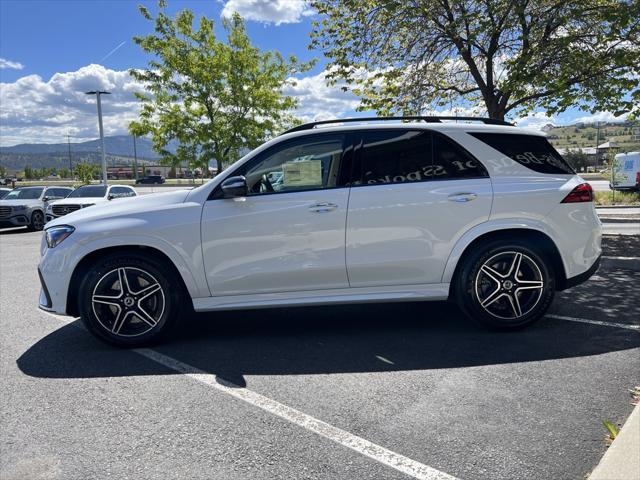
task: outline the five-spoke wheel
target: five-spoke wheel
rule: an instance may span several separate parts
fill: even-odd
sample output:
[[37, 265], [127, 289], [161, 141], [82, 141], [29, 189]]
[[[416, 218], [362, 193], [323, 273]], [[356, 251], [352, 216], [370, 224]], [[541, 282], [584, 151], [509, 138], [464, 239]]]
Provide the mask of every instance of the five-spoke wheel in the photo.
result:
[[118, 346], [139, 346], [151, 343], [161, 338], [179, 319], [180, 296], [183, 292], [181, 283], [176, 285], [176, 272], [168, 265], [153, 258], [138, 254], [132, 254], [108, 256], [92, 265], [81, 286], [79, 294], [79, 307], [82, 320], [88, 328], [100, 338]]
[[509, 329], [523, 327], [537, 320], [544, 315], [553, 298], [555, 287], [554, 271], [549, 263], [548, 256], [531, 243], [523, 240], [494, 240], [478, 246], [465, 258], [464, 263], [457, 274], [455, 285], [458, 303], [469, 317], [482, 323], [496, 327]]
[[159, 282], [150, 273], [139, 268], [129, 267], [120, 267], [104, 274], [95, 286], [92, 297], [92, 306], [94, 314], [102, 326], [118, 336], [135, 336], [147, 333], [157, 325], [165, 309], [165, 297]]

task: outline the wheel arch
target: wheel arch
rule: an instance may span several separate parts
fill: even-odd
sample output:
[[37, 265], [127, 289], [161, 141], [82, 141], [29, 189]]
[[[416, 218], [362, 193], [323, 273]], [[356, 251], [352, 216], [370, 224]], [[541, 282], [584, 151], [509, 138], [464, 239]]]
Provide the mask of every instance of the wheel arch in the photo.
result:
[[82, 280], [93, 263], [99, 259], [115, 253], [122, 254], [136, 254], [145, 256], [165, 265], [170, 269], [179, 283], [178, 287], [191, 299], [191, 295], [182, 275], [177, 267], [170, 257], [160, 250], [154, 247], [143, 245], [117, 245], [119, 246], [106, 247], [94, 250], [85, 255], [77, 264], [75, 267], [70, 280], [66, 302], [66, 314], [74, 316], [79, 316], [78, 301], [78, 294]]
[[455, 287], [457, 277], [462, 269], [469, 254], [477, 247], [486, 242], [497, 240], [511, 240], [515, 239], [533, 241], [540, 252], [550, 260], [555, 275], [556, 291], [565, 290], [567, 283], [567, 277], [562, 257], [555, 242], [547, 233], [535, 228], [519, 227], [506, 227], [498, 229], [480, 233], [465, 241], [463, 245], [458, 242], [447, 263], [442, 281], [450, 284], [450, 297]]

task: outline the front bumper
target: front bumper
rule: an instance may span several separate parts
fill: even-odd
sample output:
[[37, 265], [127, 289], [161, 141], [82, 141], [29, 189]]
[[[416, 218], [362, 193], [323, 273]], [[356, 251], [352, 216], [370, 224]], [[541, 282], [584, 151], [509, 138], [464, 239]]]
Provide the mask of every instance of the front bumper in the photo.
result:
[[9, 228], [16, 227], [25, 226], [29, 225], [29, 221], [26, 215], [17, 215], [12, 217], [0, 219], [0, 228]]

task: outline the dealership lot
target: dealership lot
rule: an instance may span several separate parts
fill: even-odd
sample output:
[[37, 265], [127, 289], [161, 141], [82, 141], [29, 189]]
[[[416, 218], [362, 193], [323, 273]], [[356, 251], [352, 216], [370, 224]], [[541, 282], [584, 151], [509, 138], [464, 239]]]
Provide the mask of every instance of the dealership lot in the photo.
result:
[[[15, 230], [0, 232], [1, 412], [0, 478], [265, 478], [429, 478], [582, 479], [597, 463], [605, 450], [603, 419], [622, 422], [632, 410], [628, 389], [640, 384], [640, 271], [604, 269], [583, 285], [559, 294], [546, 319], [525, 331], [506, 334], [487, 331], [468, 323], [454, 307], [443, 303], [405, 303], [220, 313], [191, 319], [175, 341], [152, 349], [123, 352], [96, 341], [73, 319], [51, 316], [36, 309], [39, 287], [36, 270], [41, 233]], [[605, 254], [640, 251], [640, 237], [605, 240]]]

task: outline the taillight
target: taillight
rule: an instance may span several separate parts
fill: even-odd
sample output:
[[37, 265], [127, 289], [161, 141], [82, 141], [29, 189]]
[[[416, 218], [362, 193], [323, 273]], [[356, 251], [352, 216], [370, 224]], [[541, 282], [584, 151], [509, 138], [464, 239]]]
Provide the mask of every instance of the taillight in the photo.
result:
[[640, 171], [639, 171], [637, 172], [636, 173], [636, 186], [640, 186]]
[[584, 183], [577, 186], [563, 199], [561, 203], [593, 202], [593, 190], [589, 183]]

